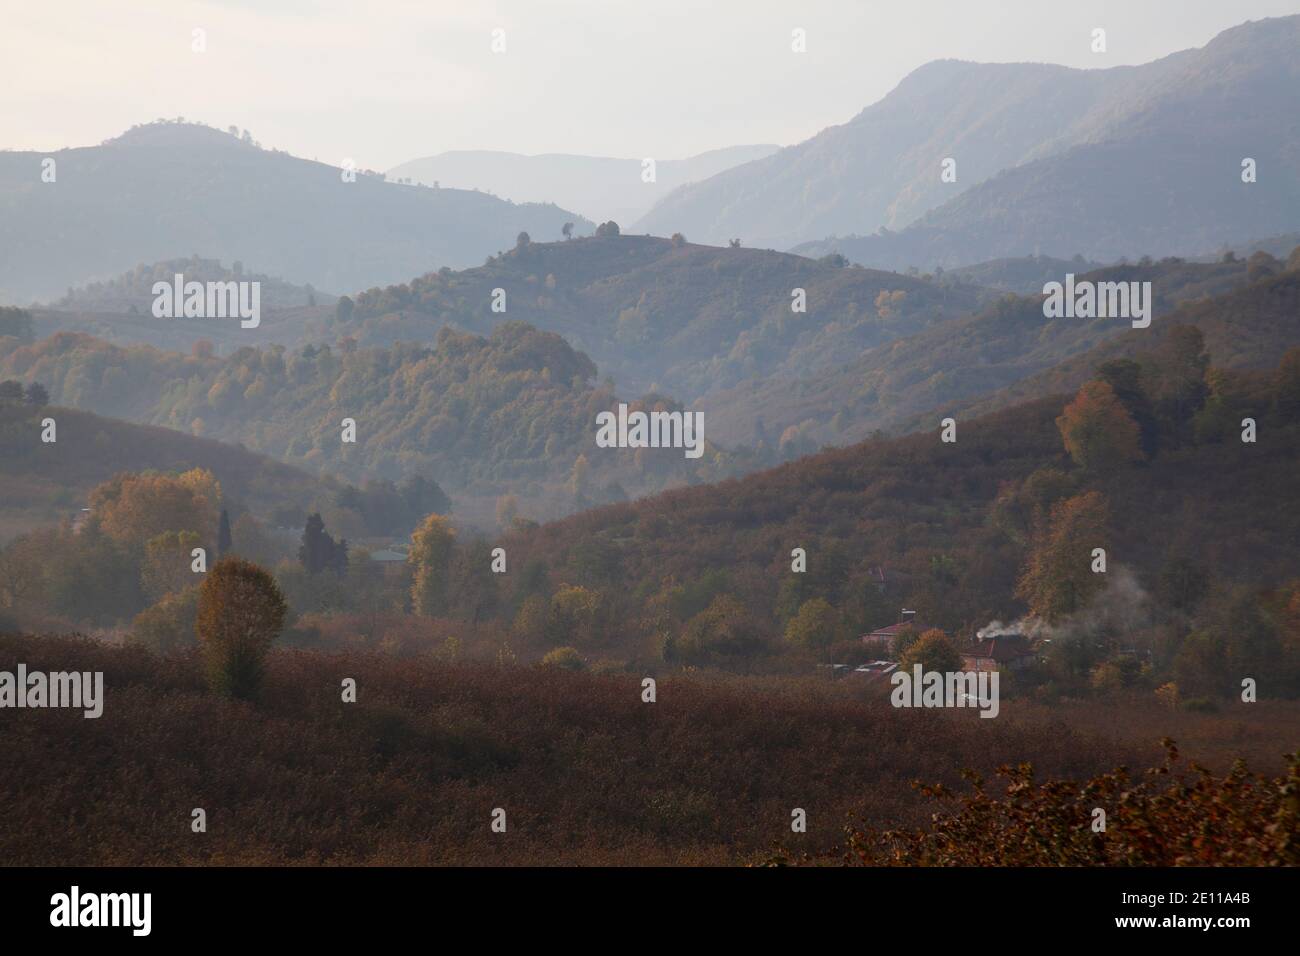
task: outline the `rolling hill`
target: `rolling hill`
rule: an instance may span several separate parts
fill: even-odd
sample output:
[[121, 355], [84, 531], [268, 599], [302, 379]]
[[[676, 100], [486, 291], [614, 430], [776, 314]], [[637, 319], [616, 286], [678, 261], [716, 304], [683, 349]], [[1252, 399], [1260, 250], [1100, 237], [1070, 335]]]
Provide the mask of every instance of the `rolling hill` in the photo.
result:
[[[960, 402], [1009, 388], [1008, 394], [1023, 400], [1078, 387], [1082, 378], [1062, 379], [1051, 389], [1023, 392], [1014, 384], [1088, 353], [1110, 339], [1143, 342], [1124, 319], [1044, 318], [1040, 285], [1037, 295], [1007, 296], [972, 315], [960, 317], [866, 351], [838, 367], [788, 383], [757, 379], [707, 397], [700, 402], [720, 441], [738, 443], [756, 439], [798, 441], [806, 451], [824, 444], [842, 445], [865, 438], [874, 431], [932, 427], [937, 413], [951, 411]], [[1152, 282], [1154, 328], [1167, 321], [1185, 321], [1185, 305], [1199, 319], [1234, 311], [1238, 291], [1248, 283], [1249, 266], [1240, 261], [1205, 264], [1170, 260], [1158, 263], [1108, 267], [1079, 275], [1092, 281]], [[1260, 319], [1275, 343], [1285, 346], [1300, 341], [1300, 334], [1283, 310], [1272, 310]], [[1223, 363], [1236, 367], [1241, 349], [1212, 333], [1210, 346]], [[1254, 360], [1272, 361], [1278, 352], [1253, 350]], [[1064, 262], [1053, 280], [1061, 282], [1066, 271], [1084, 267]], [[754, 421], [763, 421], [765, 435], [753, 435]]]
[[[0, 481], [4, 492], [0, 499], [0, 543], [24, 531], [73, 517], [86, 502], [90, 490], [119, 473], [152, 470], [170, 472], [202, 467], [214, 473], [226, 497], [265, 517], [282, 508], [297, 512], [333, 495], [341, 485], [250, 451], [238, 444], [227, 444], [163, 428], [129, 423], [79, 409], [51, 406], [40, 409], [0, 401]], [[41, 420], [48, 417], [55, 419], [57, 441], [43, 444]]]
[[[566, 221], [576, 222], [580, 233], [590, 226], [581, 217], [550, 205], [517, 205], [481, 193], [391, 184], [377, 174], [358, 171], [354, 182], [344, 182], [339, 168], [259, 147], [230, 134], [197, 124], [158, 122], [133, 129], [98, 146], [66, 149], [47, 154], [17, 151], [0, 153], [0, 301], [23, 302], [54, 299], [70, 287], [111, 278], [138, 265], [193, 254], [225, 261], [243, 260], [295, 284], [311, 283], [338, 293], [390, 282], [445, 265], [463, 268], [511, 245], [519, 231], [557, 237]], [[42, 162], [54, 159], [55, 181], [42, 182]]]
[[[477, 268], [428, 274], [399, 286], [371, 290], [357, 297], [355, 311], [323, 330], [326, 342], [352, 337], [362, 344], [388, 345], [398, 341], [429, 341], [438, 328], [448, 324], [485, 334], [505, 317], [559, 334], [595, 361], [602, 376], [611, 376], [626, 394], [663, 390], [688, 403], [709, 392], [754, 376], [790, 377], [839, 364], [848, 355], [969, 312], [988, 299], [989, 291], [964, 282], [940, 284], [926, 278], [855, 268], [770, 251], [698, 245], [684, 240], [623, 235], [521, 245]], [[806, 313], [792, 311], [795, 289], [806, 292]], [[503, 289], [505, 313], [493, 312], [494, 289]]]

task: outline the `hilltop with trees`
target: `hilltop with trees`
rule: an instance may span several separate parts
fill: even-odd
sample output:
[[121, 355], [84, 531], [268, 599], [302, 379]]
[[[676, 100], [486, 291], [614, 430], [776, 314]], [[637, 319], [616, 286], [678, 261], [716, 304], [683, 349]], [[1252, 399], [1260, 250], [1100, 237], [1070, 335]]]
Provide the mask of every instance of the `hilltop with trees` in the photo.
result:
[[[681, 448], [598, 449], [593, 442], [597, 412], [617, 406], [619, 399], [608, 383], [595, 383], [595, 365], [558, 335], [508, 321], [485, 337], [444, 327], [432, 347], [404, 344], [386, 348], [359, 348], [350, 340], [337, 347], [242, 349], [227, 358], [113, 346], [84, 335], [63, 333], [30, 345], [0, 343], [0, 377], [13, 375], [46, 383], [55, 401], [244, 445], [287, 462], [357, 482], [367, 479], [395, 481], [425, 475], [473, 506], [481, 520], [489, 516], [498, 497], [513, 494], [533, 517], [546, 517], [667, 487], [724, 477], [761, 464], [748, 454], [727, 452], [710, 443], [700, 459], [687, 459]], [[682, 406], [664, 395], [650, 394], [630, 403], [636, 409], [680, 411]], [[355, 421], [355, 442], [343, 442], [344, 418]]]

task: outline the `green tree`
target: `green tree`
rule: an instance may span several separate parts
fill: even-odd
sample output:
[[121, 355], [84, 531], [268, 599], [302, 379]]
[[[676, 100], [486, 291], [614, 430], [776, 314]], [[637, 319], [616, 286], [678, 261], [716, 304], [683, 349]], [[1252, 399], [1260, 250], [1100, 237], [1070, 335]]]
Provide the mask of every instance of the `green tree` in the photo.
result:
[[336, 541], [325, 529], [324, 522], [319, 513], [313, 513], [307, 518], [298, 555], [299, 561], [308, 574], [315, 575], [327, 570], [331, 570], [341, 577], [347, 570], [347, 540]]

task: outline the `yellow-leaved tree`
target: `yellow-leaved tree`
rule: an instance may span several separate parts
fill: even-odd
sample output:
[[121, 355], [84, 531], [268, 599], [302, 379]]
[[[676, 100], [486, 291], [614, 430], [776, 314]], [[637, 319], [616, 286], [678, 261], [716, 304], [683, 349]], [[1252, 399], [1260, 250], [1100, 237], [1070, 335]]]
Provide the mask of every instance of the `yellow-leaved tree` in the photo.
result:
[[435, 513], [427, 515], [412, 535], [412, 542], [407, 561], [413, 569], [412, 599], [415, 613], [429, 618], [445, 613], [447, 605], [447, 580], [455, 545], [456, 534], [447, 517]]
[[273, 576], [261, 567], [237, 557], [226, 557], [213, 564], [199, 589], [195, 629], [200, 644], [210, 686], [217, 693], [243, 699], [254, 698], [261, 684], [266, 656], [272, 643], [282, 630], [287, 613], [287, 605]]
[[1143, 458], [1140, 442], [1140, 429], [1133, 417], [1117, 397], [1111, 385], [1100, 380], [1086, 382], [1056, 421], [1067, 451], [1079, 466], [1090, 471], [1105, 472]]

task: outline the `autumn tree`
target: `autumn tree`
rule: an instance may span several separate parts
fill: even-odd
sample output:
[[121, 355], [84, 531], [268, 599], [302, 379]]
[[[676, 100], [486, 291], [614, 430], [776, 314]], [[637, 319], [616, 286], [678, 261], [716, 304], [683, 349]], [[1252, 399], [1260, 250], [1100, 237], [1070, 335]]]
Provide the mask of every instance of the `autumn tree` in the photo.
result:
[[706, 609], [690, 619], [679, 635], [669, 635], [664, 644], [663, 656], [666, 661], [704, 666], [717, 666], [751, 656], [762, 647], [762, 635], [749, 610], [733, 596], [724, 594], [716, 596]]
[[1053, 623], [1080, 609], [1103, 587], [1105, 576], [1092, 570], [1094, 549], [1106, 547], [1108, 516], [1107, 500], [1099, 492], [1091, 491], [1062, 500], [1052, 507], [1049, 518], [1038, 529], [1033, 547], [1018, 584], [1017, 594], [1027, 601], [1032, 613]]
[[[1300, 418], [1300, 347], [1292, 347], [1285, 352], [1274, 374], [1273, 383], [1273, 400], [1276, 411], [1288, 422], [1293, 422]], [[1300, 246], [1293, 255], [1300, 254]]]
[[1085, 384], [1056, 421], [1067, 451], [1079, 466], [1090, 471], [1107, 472], [1125, 464], [1141, 460], [1143, 456], [1139, 442], [1139, 429], [1132, 416], [1119, 401], [1110, 385], [1103, 381], [1093, 380]]
[[580, 504], [586, 501], [591, 490], [590, 465], [585, 453], [579, 453], [572, 467], [569, 480], [569, 489], [575, 501]]
[[902, 653], [899, 664], [901, 669], [909, 671], [917, 664], [921, 664], [923, 672], [951, 673], [961, 670], [962, 656], [958, 647], [942, 630], [935, 628], [924, 632]]
[[191, 531], [164, 532], [146, 542], [143, 562], [141, 568], [141, 585], [146, 595], [155, 602], [168, 594], [181, 591], [196, 584], [200, 580], [192, 569], [192, 550], [199, 546], [199, 535]]
[[533, 646], [541, 644], [546, 640], [546, 630], [549, 611], [549, 604], [546, 598], [538, 594], [531, 594], [522, 601], [515, 615], [512, 626], [512, 632], [523, 644]]
[[512, 494], [506, 494], [498, 497], [496, 504], [496, 520], [499, 528], [505, 532], [511, 529], [518, 515], [518, 498]]
[[141, 544], [165, 532], [194, 531], [203, 540], [210, 540], [215, 530], [220, 489], [210, 471], [194, 469], [181, 475], [145, 474], [121, 474], [95, 488], [90, 495], [91, 509], [100, 527], [113, 539], [120, 542]]
[[588, 646], [597, 643], [600, 635], [599, 630], [601, 605], [600, 594], [594, 590], [576, 585], [565, 585], [560, 587], [552, 597], [546, 627], [546, 636], [549, 643], [557, 644], [568, 639], [578, 646]]
[[156, 653], [166, 655], [193, 644], [195, 640], [195, 628], [199, 587], [193, 586], [180, 591], [166, 594], [158, 601], [137, 615], [131, 624], [129, 638], [131, 642], [143, 645]]
[[568, 670], [580, 671], [586, 668], [585, 662], [577, 650], [570, 646], [562, 646], [549, 651], [542, 659], [542, 665]]
[[195, 629], [201, 648], [210, 686], [217, 693], [241, 699], [252, 699], [262, 682], [266, 656], [272, 643], [282, 630], [287, 613], [287, 605], [272, 575], [260, 567], [237, 557], [227, 557], [214, 564], [199, 589]]
[[1141, 449], [1148, 458], [1158, 451], [1159, 429], [1155, 412], [1140, 363], [1130, 358], [1116, 358], [1098, 365], [1096, 378], [1110, 385], [1116, 397], [1133, 418], [1139, 428]]
[[408, 556], [408, 562], [413, 571], [412, 598], [415, 614], [430, 617], [445, 613], [447, 606], [447, 581], [454, 551], [456, 534], [447, 518], [438, 514], [429, 514], [412, 535], [412, 541]]
[[817, 597], [803, 603], [796, 614], [787, 624], [784, 636], [787, 641], [797, 646], [810, 649], [823, 648], [842, 638], [844, 629], [842, 618], [836, 610], [825, 598]]

